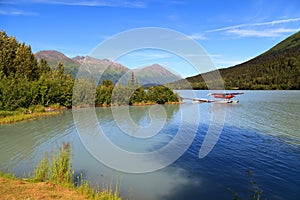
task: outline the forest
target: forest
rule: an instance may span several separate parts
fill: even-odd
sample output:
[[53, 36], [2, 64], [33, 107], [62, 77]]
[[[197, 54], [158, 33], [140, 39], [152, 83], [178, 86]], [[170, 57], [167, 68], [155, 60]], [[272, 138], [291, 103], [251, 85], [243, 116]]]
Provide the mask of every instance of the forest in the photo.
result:
[[[300, 32], [298, 32], [284, 40], [266, 52], [244, 63], [231, 67], [218, 70], [222, 78], [225, 89], [262, 90], [299, 90], [300, 88]], [[207, 89], [207, 85], [201, 76], [206, 77], [215, 72], [209, 72], [202, 74], [187, 78], [191, 85], [195, 89]]]
[[[111, 80], [103, 80], [101, 84], [96, 83], [92, 77], [76, 79], [66, 72], [63, 63], [59, 62], [55, 68], [51, 67], [45, 59], [37, 60], [31, 49], [31, 46], [18, 42], [16, 38], [7, 35], [5, 31], [0, 31], [0, 111], [11, 111], [20, 110], [25, 112], [38, 106], [46, 107], [55, 105], [61, 107], [71, 108], [74, 102], [76, 106], [91, 105], [97, 105], [101, 106], [127, 104], [131, 105], [160, 103], [161, 104], [180, 101], [180, 97], [167, 87], [161, 86], [150, 87], [146, 90], [139, 85], [133, 73], [127, 85], [114, 85]], [[73, 100], [73, 86], [76, 81], [80, 83], [80, 89], [76, 91], [75, 97]], [[87, 90], [92, 88], [93, 90]]]

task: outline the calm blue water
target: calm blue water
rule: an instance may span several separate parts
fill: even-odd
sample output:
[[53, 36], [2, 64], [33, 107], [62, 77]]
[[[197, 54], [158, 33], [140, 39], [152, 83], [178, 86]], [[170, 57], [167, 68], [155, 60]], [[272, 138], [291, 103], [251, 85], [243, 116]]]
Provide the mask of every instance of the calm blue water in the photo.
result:
[[[244, 95], [239, 96], [240, 103], [235, 105], [195, 104], [188, 101], [181, 105], [169, 105], [161, 107], [165, 112], [166, 118], [163, 126], [155, 136], [146, 138], [136, 138], [140, 133], [131, 127], [129, 122], [123, 116], [122, 108], [115, 108], [118, 115], [122, 120], [117, 122], [110, 108], [96, 108], [98, 123], [94, 126], [100, 126], [107, 137], [117, 146], [128, 151], [140, 153], [150, 152], [162, 148], [175, 138], [177, 131], [182, 128], [187, 137], [191, 134], [192, 127], [197, 127], [194, 140], [191, 145], [183, 155], [171, 165], [158, 171], [139, 174], [133, 174], [117, 171], [105, 166], [95, 159], [84, 147], [75, 128], [72, 112], [67, 110], [63, 115], [41, 119], [34, 121], [0, 126], [0, 171], [13, 171], [19, 176], [32, 171], [37, 161], [41, 159], [45, 152], [50, 152], [64, 140], [72, 143], [73, 168], [77, 174], [82, 173], [86, 179], [90, 180], [94, 183], [102, 185], [111, 181], [118, 181], [120, 185], [120, 193], [123, 197], [133, 199], [231, 199], [235, 197], [227, 190], [228, 186], [243, 199], [248, 199], [251, 188], [248, 170], [253, 171], [253, 178], [263, 197], [269, 199], [300, 199], [300, 91], [245, 91]], [[144, 128], [152, 122], [157, 123], [162, 120], [158, 114], [155, 119], [149, 116], [150, 105], [141, 107], [130, 107], [129, 111], [132, 121]], [[199, 159], [199, 151], [210, 126], [215, 122], [221, 127], [219, 137], [211, 152], [204, 158]], [[195, 95], [201, 98], [206, 98], [207, 91], [180, 91], [181, 96], [191, 96]], [[185, 118], [198, 119], [198, 124], [194, 124]], [[168, 157], [177, 152], [176, 148], [171, 153], [162, 156]], [[91, 135], [88, 139], [92, 140], [93, 133], [87, 132], [82, 134]], [[107, 156], [112, 152], [107, 151]], [[123, 162], [122, 158], [116, 158]], [[89, 117], [86, 118], [88, 124]]]

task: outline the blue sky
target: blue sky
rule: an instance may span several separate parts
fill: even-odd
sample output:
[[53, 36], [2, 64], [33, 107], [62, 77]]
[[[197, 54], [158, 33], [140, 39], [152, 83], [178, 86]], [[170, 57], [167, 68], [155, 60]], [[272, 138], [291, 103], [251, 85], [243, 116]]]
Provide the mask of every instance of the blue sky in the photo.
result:
[[[277, 43], [300, 29], [300, 0], [294, 0], [225, 0], [193, 0], [189, 1], [177, 0], [135, 0], [131, 1], [123, 0], [68, 0], [0, 0], [0, 29], [15, 37], [20, 41], [30, 45], [34, 52], [53, 49], [60, 51], [70, 57], [89, 54], [98, 44], [110, 37], [121, 32], [136, 28], [149, 27], [160, 27], [175, 30], [184, 34], [197, 41], [205, 50], [218, 68], [228, 67], [250, 59], [267, 50]], [[164, 53], [159, 57], [152, 56], [161, 64], [172, 65], [169, 54], [164, 58]], [[195, 75], [196, 71], [188, 70], [180, 71], [180, 66], [174, 67], [184, 76]], [[130, 68], [135, 67], [128, 59], [120, 59], [121, 63]], [[157, 54], [158, 52], [147, 51], [149, 57], [150, 53]], [[142, 65], [148, 63], [138, 63], [135, 65]], [[176, 63], [180, 63], [177, 59]]]

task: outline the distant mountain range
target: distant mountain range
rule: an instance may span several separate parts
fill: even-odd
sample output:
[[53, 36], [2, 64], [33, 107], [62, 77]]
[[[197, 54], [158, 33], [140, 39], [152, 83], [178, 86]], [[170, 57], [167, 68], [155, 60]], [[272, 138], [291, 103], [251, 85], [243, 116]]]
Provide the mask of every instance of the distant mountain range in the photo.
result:
[[118, 82], [124, 84], [131, 78], [131, 74], [134, 73], [134, 75], [137, 79], [140, 85], [146, 86], [157, 85], [161, 85], [172, 82], [182, 79], [181, 77], [174, 74], [165, 68], [158, 64], [155, 64], [141, 68], [132, 70], [118, 63], [111, 61], [107, 59], [100, 59], [94, 58], [87, 56], [77, 56], [73, 58], [70, 58], [58, 51], [52, 50], [46, 50], [35, 53], [38, 60], [44, 58], [54, 69], [60, 61], [64, 64], [66, 72], [70, 73], [74, 78], [78, 71], [81, 66], [88, 70], [88, 72], [96, 77], [97, 75], [101, 75], [100, 84], [102, 80], [110, 80], [116, 83]]
[[[264, 53], [246, 62], [232, 67], [221, 69], [219, 71], [223, 79], [225, 88], [228, 89], [300, 89], [300, 32], [297, 32], [276, 45], [272, 48]], [[194, 89], [207, 89], [206, 84], [201, 76], [209, 76], [216, 72], [212, 71], [207, 73], [197, 75], [192, 77], [186, 78]], [[181, 85], [178, 82], [177, 85]]]
[[[225, 86], [225, 89], [300, 89], [300, 32], [298, 32], [279, 43], [269, 50], [262, 54], [248, 61], [235, 66], [221, 69], [201, 74], [183, 79], [161, 66], [156, 64], [138, 69], [131, 70], [124, 66], [106, 59], [101, 60], [89, 57], [77, 56], [73, 58], [69, 58], [60, 52], [51, 50], [49, 51], [41, 51], [35, 54], [38, 59], [45, 58], [51, 66], [55, 67], [58, 62], [62, 62], [65, 66], [66, 71], [75, 77], [79, 67], [83, 64], [94, 70], [92, 73], [98, 73], [103, 74], [101, 80], [107, 79], [112, 80], [115, 84], [119, 81], [124, 84], [131, 77], [132, 71], [138, 79], [139, 84], [144, 86], [155, 85], [160, 85], [170, 83], [169, 86], [180, 89], [190, 88], [190, 86], [195, 89], [208, 89], [207, 84], [210, 86], [209, 89], [220, 89], [220, 83]], [[215, 73], [220, 73], [222, 80], [214, 80]], [[203, 77], [206, 77], [206, 83], [203, 78]], [[208, 77], [212, 77], [210, 81]], [[109, 67], [104, 71], [107, 66]]]

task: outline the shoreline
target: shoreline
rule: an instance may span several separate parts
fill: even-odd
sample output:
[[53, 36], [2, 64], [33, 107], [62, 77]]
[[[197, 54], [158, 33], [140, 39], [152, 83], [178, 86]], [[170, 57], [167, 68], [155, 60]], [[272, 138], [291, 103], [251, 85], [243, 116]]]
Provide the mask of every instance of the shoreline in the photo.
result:
[[[44, 112], [21, 113], [3, 117], [0, 117], [0, 125], [17, 123], [20, 122], [34, 120], [41, 118], [46, 117], [54, 116], [62, 114], [64, 110], [68, 110], [68, 108], [64, 107], [59, 107], [61, 108], [55, 107], [46, 107]], [[146, 102], [148, 103], [135, 103], [131, 105], [125, 104], [111, 104], [105, 105], [107, 104], [97, 105], [88, 105], [74, 106], [71, 108], [69, 108], [70, 110], [75, 109], [85, 108], [94, 107], [104, 107], [123, 106], [145, 106], [158, 105], [158, 104], [159, 103], [150, 102]], [[168, 105], [182, 104], [182, 101], [178, 102], [167, 102], [163, 104], [159, 104], [159, 105]]]
[[35, 120], [43, 117], [54, 116], [61, 114], [63, 109], [61, 110], [54, 111], [48, 112], [50, 111], [46, 112], [28, 113], [29, 114], [22, 113], [10, 116], [2, 117], [0, 117], [0, 125], [5, 124], [10, 124], [25, 121]]
[[0, 199], [57, 199], [77, 199], [81, 200], [85, 199], [89, 199], [88, 195], [83, 194], [79, 191], [75, 189], [71, 188], [67, 188], [56, 184], [51, 182], [34, 182], [24, 179], [5, 177], [0, 177], [0, 184], [2, 185], [0, 188]]

